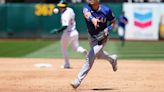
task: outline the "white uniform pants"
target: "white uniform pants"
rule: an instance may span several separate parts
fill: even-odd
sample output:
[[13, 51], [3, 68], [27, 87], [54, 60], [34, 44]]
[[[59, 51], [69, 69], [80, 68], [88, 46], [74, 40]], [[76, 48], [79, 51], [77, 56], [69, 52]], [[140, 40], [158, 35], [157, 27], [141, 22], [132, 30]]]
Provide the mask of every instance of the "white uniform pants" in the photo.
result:
[[70, 65], [69, 60], [68, 50], [67, 50], [70, 44], [72, 46], [73, 50], [77, 52], [84, 53], [85, 49], [80, 46], [79, 45], [79, 35], [77, 31], [75, 30], [70, 32], [65, 31], [62, 36], [61, 39], [61, 49], [63, 56], [65, 60], [65, 64]]

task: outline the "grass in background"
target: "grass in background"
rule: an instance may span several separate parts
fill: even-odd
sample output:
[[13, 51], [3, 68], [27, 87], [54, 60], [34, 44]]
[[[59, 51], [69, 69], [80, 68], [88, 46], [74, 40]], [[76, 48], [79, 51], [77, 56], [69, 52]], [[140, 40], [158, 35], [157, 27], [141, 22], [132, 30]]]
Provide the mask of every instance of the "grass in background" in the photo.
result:
[[[44, 40], [30, 40], [18, 41], [15, 40], [11, 41], [0, 41], [0, 57], [24, 57], [43, 58], [62, 58], [61, 50], [60, 45], [60, 41]], [[124, 47], [122, 47], [120, 42], [112, 40], [113, 41], [109, 41], [107, 45], [106, 43], [105, 49], [106, 51], [111, 53], [111, 54], [115, 53], [118, 54], [119, 58], [124, 59], [164, 59], [164, 42], [160, 41], [127, 41]], [[68, 50], [70, 58], [84, 58], [84, 56], [82, 54], [74, 52], [70, 46]], [[88, 40], [80, 40], [80, 45], [87, 49], [88, 50], [90, 50]]]
[[[107, 50], [118, 54], [120, 58], [125, 59], [164, 59], [164, 42], [160, 41], [127, 41], [124, 47], [121, 47], [121, 43], [119, 41], [113, 42], [112, 40], [111, 45], [114, 45], [110, 47], [107, 47]], [[114, 50], [110, 49], [114, 46], [116, 46], [116, 50]]]
[[33, 40], [9, 40], [11, 41], [7, 40], [1, 40], [0, 43], [0, 57], [21, 57], [25, 55], [36, 51], [47, 46], [48, 45], [53, 43], [49, 41]]

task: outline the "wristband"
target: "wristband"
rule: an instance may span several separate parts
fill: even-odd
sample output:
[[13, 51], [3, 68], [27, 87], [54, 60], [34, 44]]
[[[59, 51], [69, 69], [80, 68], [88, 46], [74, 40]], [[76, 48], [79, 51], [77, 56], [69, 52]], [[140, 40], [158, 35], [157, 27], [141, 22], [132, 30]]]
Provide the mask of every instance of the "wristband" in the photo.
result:
[[94, 17], [92, 15], [88, 17], [88, 21], [91, 22], [92, 22], [92, 20]]
[[107, 27], [109, 29], [107, 30], [112, 30], [113, 27], [111, 25]]

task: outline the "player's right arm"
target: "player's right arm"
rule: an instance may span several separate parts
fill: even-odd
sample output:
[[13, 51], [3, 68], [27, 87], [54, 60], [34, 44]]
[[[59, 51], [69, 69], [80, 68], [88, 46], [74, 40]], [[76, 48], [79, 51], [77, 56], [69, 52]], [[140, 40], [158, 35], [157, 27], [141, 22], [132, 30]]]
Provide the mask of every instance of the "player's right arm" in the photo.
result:
[[84, 16], [87, 21], [92, 22], [95, 28], [99, 27], [98, 22], [100, 22], [100, 20], [95, 18], [94, 15], [93, 17], [90, 11], [87, 7], [84, 6], [83, 8], [83, 12]]

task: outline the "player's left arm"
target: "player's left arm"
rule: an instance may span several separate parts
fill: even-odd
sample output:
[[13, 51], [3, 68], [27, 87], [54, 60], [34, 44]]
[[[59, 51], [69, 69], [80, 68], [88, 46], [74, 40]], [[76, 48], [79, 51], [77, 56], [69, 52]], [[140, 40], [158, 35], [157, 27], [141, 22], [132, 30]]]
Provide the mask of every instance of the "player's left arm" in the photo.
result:
[[116, 24], [116, 20], [115, 16], [111, 10], [109, 9], [108, 13], [108, 17], [107, 18], [110, 23], [109, 24], [107, 27], [107, 28], [104, 29], [105, 34], [108, 35], [108, 31], [113, 29], [114, 28]]
[[116, 20], [114, 18], [110, 23], [109, 27], [110, 25], [111, 27], [111, 29], [110, 30], [115, 27], [116, 23]]
[[98, 45], [101, 45], [103, 43], [104, 39], [106, 39], [107, 38], [109, 34], [109, 30], [113, 30], [112, 29], [115, 25], [115, 19], [113, 19], [110, 23], [110, 25], [108, 26], [102, 31], [97, 35], [96, 35], [95, 39], [96, 38], [98, 42]]
[[114, 18], [107, 27], [107, 28], [104, 29], [105, 35], [108, 35], [108, 32], [114, 28], [116, 24], [116, 22]]

